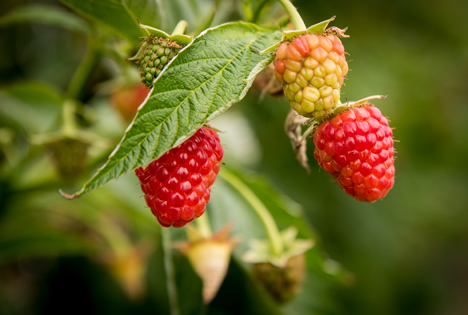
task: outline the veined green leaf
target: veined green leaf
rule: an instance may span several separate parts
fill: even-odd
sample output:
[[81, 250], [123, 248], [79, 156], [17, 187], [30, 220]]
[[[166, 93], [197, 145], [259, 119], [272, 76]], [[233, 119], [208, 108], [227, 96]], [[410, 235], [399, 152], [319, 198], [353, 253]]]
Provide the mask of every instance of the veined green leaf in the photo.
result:
[[154, 159], [158, 158], [168, 150], [182, 143], [204, 124], [222, 113], [245, 96], [256, 75], [272, 61], [272, 55], [257, 53], [281, 39], [281, 32], [262, 29], [253, 24], [236, 22], [222, 25], [205, 31], [179, 53], [164, 70], [155, 82], [151, 94], [140, 107], [136, 117], [127, 130], [120, 143], [109, 157], [107, 162], [84, 186], [82, 190], [72, 195], [62, 194], [65, 198], [72, 199], [79, 197], [111, 180], [140, 166], [144, 166]]

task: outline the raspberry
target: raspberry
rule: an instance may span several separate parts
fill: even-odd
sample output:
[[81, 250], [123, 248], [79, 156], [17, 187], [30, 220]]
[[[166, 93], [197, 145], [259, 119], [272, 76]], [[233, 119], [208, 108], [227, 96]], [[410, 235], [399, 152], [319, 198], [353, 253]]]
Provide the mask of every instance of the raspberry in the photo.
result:
[[329, 112], [340, 99], [340, 89], [343, 83], [344, 77], [348, 71], [348, 66], [341, 41], [335, 34], [340, 34], [341, 37], [345, 37], [344, 32], [336, 28], [331, 28], [321, 35], [311, 34], [295, 37], [292, 42], [286, 41], [281, 44], [276, 52], [275, 65], [275, 74], [277, 78], [283, 85], [284, 94], [289, 100], [291, 107], [301, 115], [308, 117], [313, 117], [318, 118]]
[[161, 225], [165, 227], [181, 227], [190, 222], [204, 213], [206, 205], [210, 198], [211, 186], [214, 182], [220, 166], [220, 162], [223, 156], [223, 150], [217, 132], [207, 127], [202, 127], [193, 136], [180, 145], [168, 151], [158, 159], [153, 161], [144, 170], [141, 166], [134, 171], [140, 181], [142, 190], [145, 194], [145, 201]]
[[387, 120], [376, 107], [371, 104], [367, 103], [363, 107], [350, 109], [321, 124], [316, 131], [313, 137], [315, 148], [314, 155], [321, 167], [334, 178], [347, 194], [360, 201], [373, 202], [384, 197], [394, 185], [394, 159], [393, 134]]
[[118, 111], [121, 116], [126, 122], [130, 123], [134, 117], [136, 113], [138, 108], [145, 99], [150, 91], [146, 86], [141, 83], [136, 84], [138, 85], [134, 85], [124, 86], [120, 87], [113, 92], [110, 97], [110, 101], [114, 108]]
[[138, 61], [135, 63], [140, 64], [140, 74], [142, 82], [148, 87], [151, 88], [153, 84], [154, 79], [157, 78], [163, 69], [178, 52], [183, 46], [174, 41], [166, 38], [160, 38], [150, 35], [151, 36], [142, 38], [142, 44], [137, 56]]
[[305, 266], [306, 266], [304, 254], [300, 254], [290, 258], [287, 262], [286, 266], [280, 267], [274, 265], [270, 263], [257, 263], [253, 265], [254, 274], [256, 279], [265, 289], [276, 302], [283, 304], [292, 300], [302, 289], [302, 283], [305, 277]]
[[86, 167], [86, 160], [89, 144], [79, 139], [71, 138], [63, 138], [46, 144], [46, 149], [50, 154], [56, 170], [62, 179], [68, 181], [72, 181], [82, 174]]

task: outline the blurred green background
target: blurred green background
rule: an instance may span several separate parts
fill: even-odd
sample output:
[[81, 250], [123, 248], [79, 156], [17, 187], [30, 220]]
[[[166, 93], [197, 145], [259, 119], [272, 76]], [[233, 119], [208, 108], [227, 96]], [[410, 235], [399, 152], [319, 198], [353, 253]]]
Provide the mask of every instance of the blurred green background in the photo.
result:
[[[315, 228], [328, 255], [351, 273], [354, 280], [344, 285], [335, 285], [326, 294], [334, 304], [333, 311], [316, 312], [322, 314], [468, 314], [468, 181], [468, 102], [468, 26], [463, 22], [468, 10], [468, 2], [451, 0], [443, 1], [312, 1], [294, 1], [307, 26], [337, 15], [333, 25], [348, 29], [349, 38], [342, 40], [351, 61], [346, 83], [342, 90], [346, 99], [354, 101], [370, 95], [388, 93], [388, 98], [374, 102], [391, 121], [397, 150], [395, 186], [383, 200], [372, 204], [360, 203], [347, 196], [313, 160], [313, 144], [309, 142], [310, 175], [297, 162], [282, 127], [289, 108], [284, 98], [268, 96], [259, 102], [259, 90], [251, 90], [243, 101], [212, 122], [224, 132], [220, 137], [226, 148], [226, 163], [259, 173], [282, 192], [301, 205], [310, 224]], [[85, 88], [78, 96], [84, 104], [79, 123], [102, 139], [101, 149], [91, 148], [87, 173], [73, 182], [60, 181], [42, 145], [30, 145], [31, 135], [54, 130], [55, 107], [61, 102], [55, 95], [65, 93], [71, 77], [86, 52], [86, 37], [73, 22], [69, 29], [38, 23], [0, 24], [0, 133], [1, 163], [0, 196], [0, 314], [50, 314], [72, 304], [70, 312], [87, 311], [91, 314], [166, 311], [168, 301], [156, 299], [157, 292], [165, 289], [155, 281], [146, 281], [153, 297], [135, 305], [123, 298], [124, 294], [113, 286], [109, 274], [102, 272], [107, 260], [105, 248], [120, 234], [124, 243], [138, 244], [138, 255], [149, 258], [149, 279], [157, 279], [163, 260], [145, 244], [158, 241], [157, 225], [145, 209], [133, 173], [77, 201], [64, 201], [57, 192], [58, 188], [76, 189], [102, 163], [125, 129], [125, 123], [109, 103], [110, 90], [106, 89], [106, 82], [121, 75], [118, 63], [103, 50]], [[57, 1], [3, 1], [0, 5], [0, 16], [25, 4], [49, 4], [75, 14]], [[236, 282], [236, 266], [231, 266], [227, 281], [233, 286], [229, 290], [250, 291]], [[226, 15], [228, 21], [240, 19], [233, 5]], [[42, 221], [45, 215], [52, 219], [53, 230], [50, 222], [32, 225], [31, 221]], [[138, 284], [128, 289], [138, 296]], [[223, 314], [224, 310], [214, 307], [211, 313]], [[23, 125], [16, 123], [12, 116], [24, 119]], [[189, 268], [184, 261], [181, 268]]]

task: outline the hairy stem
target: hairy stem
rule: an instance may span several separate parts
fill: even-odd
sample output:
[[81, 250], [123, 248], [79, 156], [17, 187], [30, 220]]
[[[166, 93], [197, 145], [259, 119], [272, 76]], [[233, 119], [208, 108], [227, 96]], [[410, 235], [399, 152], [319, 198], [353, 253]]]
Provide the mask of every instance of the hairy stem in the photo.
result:
[[278, 229], [274, 220], [272, 216], [266, 207], [258, 197], [254, 194], [250, 188], [235, 176], [228, 171], [224, 169], [219, 173], [219, 176], [240, 193], [240, 194], [249, 204], [255, 211], [260, 218], [263, 224], [267, 234], [270, 244], [271, 249], [274, 255], [279, 256], [283, 253], [284, 245], [282, 240]]
[[298, 30], [306, 30], [306, 26], [303, 21], [296, 8], [289, 0], [278, 0], [283, 6], [286, 10], [290, 16], [295, 29]]

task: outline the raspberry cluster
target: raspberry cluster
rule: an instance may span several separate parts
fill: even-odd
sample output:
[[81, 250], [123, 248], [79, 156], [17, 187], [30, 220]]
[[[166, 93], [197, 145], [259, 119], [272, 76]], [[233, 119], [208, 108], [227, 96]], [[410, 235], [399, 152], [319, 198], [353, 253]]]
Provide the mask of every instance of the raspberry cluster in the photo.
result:
[[151, 162], [145, 169], [141, 167], [134, 170], [141, 183], [141, 188], [145, 194], [145, 201], [161, 225], [165, 227], [182, 227], [204, 213], [206, 205], [210, 198], [211, 186], [214, 182], [220, 167], [220, 162], [223, 156], [223, 150], [217, 133], [209, 127], [203, 127], [182, 144], [168, 151], [158, 159]]
[[341, 41], [333, 32], [326, 32], [322, 35], [312, 34], [308, 34], [294, 38], [292, 42], [286, 41], [281, 44], [276, 52], [275, 67], [275, 73], [276, 77], [283, 85], [284, 94], [288, 99], [292, 108], [297, 111], [300, 115], [318, 118], [329, 112], [340, 99], [340, 91], [344, 78], [348, 71], [348, 66]]
[[137, 64], [140, 63], [140, 74], [142, 82], [148, 87], [151, 88], [153, 84], [154, 79], [158, 77], [161, 72], [168, 62], [177, 55], [178, 51], [183, 47], [170, 39], [154, 37], [156, 36], [151, 35], [142, 39], [142, 43]]
[[360, 201], [373, 202], [384, 197], [393, 186], [394, 182], [394, 159], [393, 134], [386, 118], [382, 116], [380, 110], [367, 102], [364, 107], [350, 109], [321, 124], [316, 131], [313, 137], [315, 148], [314, 155], [321, 167], [334, 178], [347, 194]]

